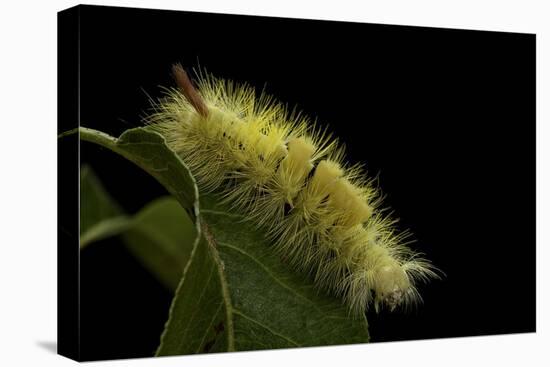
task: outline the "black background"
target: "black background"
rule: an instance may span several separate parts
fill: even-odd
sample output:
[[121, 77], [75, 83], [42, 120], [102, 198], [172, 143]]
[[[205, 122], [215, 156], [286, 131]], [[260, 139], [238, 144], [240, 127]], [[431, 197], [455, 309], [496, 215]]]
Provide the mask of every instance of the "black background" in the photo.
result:
[[[215, 75], [264, 87], [277, 98], [315, 117], [346, 144], [350, 162], [365, 162], [370, 175], [379, 174], [381, 188], [387, 196], [385, 203], [401, 218], [400, 228], [412, 230], [417, 240], [413, 247], [424, 252], [447, 276], [421, 289], [425, 303], [410, 314], [368, 314], [372, 342], [524, 332], [535, 331], [535, 35], [396, 26], [83, 6], [81, 10], [80, 37], [81, 125], [98, 129], [117, 136], [126, 129], [139, 126], [149, 106], [148, 95], [161, 96], [160, 86], [171, 86], [170, 65], [178, 61], [191, 68], [199, 64]], [[116, 238], [92, 245], [81, 253], [81, 351], [83, 360], [152, 356], [168, 313], [171, 295], [136, 262]], [[92, 166], [109, 191], [130, 213], [139, 210], [146, 202], [167, 192], [149, 176], [114, 154], [87, 143], [81, 143], [81, 161]]]

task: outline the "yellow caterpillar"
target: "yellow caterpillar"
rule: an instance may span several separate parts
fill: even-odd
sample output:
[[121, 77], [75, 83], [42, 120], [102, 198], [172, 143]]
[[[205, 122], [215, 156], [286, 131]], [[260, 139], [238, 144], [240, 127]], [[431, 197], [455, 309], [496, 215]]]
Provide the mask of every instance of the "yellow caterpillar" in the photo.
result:
[[407, 306], [421, 300], [414, 284], [437, 276], [432, 265], [406, 246], [407, 233], [399, 233], [393, 228], [396, 221], [380, 211], [381, 196], [373, 181], [367, 178], [360, 166], [349, 166], [345, 163], [343, 148], [324, 131], [317, 130], [306, 117], [294, 112], [290, 112], [280, 103], [263, 93], [257, 96], [253, 88], [199, 73], [197, 91], [180, 65], [174, 65], [173, 70], [179, 89], [169, 89], [166, 97], [154, 104], [154, 111], [145, 121], [164, 136], [169, 146], [182, 158], [196, 178], [201, 191], [218, 193], [235, 208], [244, 212], [257, 226], [265, 231], [274, 244], [274, 248], [283, 260], [298, 270], [311, 274], [317, 286], [343, 298], [354, 314], [362, 312], [373, 302], [377, 311], [384, 305], [392, 310], [399, 305]]

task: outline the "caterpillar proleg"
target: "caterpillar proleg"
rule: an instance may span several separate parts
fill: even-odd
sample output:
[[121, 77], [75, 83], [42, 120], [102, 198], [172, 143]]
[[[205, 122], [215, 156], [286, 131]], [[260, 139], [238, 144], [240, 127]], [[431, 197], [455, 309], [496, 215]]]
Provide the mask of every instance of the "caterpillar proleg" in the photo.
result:
[[394, 220], [381, 209], [382, 197], [373, 179], [369, 179], [361, 166], [346, 164], [343, 147], [325, 130], [317, 129], [306, 116], [289, 110], [264, 92], [258, 95], [253, 88], [198, 72], [196, 90], [181, 65], [174, 65], [173, 71], [178, 87], [167, 90], [167, 95], [154, 104], [154, 112], [146, 118], [146, 123], [165, 137], [167, 143], [183, 160], [196, 178], [201, 192], [216, 192], [233, 207], [245, 213], [252, 222], [267, 233], [277, 254], [292, 267], [311, 276], [317, 287], [342, 298], [354, 314], [364, 312], [372, 303], [377, 311], [384, 305], [392, 310], [399, 306], [408, 306], [421, 300], [415, 284], [437, 276], [431, 263], [408, 247], [408, 232], [397, 232]]

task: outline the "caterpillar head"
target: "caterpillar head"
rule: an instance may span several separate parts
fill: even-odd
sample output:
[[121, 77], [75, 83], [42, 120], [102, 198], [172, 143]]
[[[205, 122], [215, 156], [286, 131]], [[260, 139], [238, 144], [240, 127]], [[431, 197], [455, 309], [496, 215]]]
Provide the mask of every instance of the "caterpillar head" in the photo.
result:
[[411, 291], [411, 283], [406, 273], [396, 261], [379, 268], [376, 273], [377, 280], [375, 288], [375, 299], [374, 303], [376, 311], [378, 312], [381, 305], [388, 306], [391, 312], [406, 299], [406, 295]]

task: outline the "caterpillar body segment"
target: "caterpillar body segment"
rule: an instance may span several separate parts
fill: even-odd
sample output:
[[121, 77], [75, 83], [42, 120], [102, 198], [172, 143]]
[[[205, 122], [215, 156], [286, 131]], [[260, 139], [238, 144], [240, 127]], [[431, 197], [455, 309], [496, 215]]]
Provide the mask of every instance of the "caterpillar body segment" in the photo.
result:
[[168, 145], [182, 158], [196, 178], [201, 191], [217, 193], [234, 208], [245, 213], [249, 219], [269, 236], [277, 253], [284, 261], [297, 270], [310, 274], [316, 286], [342, 298], [353, 314], [363, 313], [373, 303], [377, 311], [382, 305], [393, 309], [400, 305], [406, 307], [420, 300], [415, 284], [437, 276], [432, 265], [407, 246], [408, 233], [398, 233], [395, 228], [396, 221], [385, 214], [381, 207], [382, 197], [373, 180], [368, 178], [360, 166], [347, 166], [343, 148], [328, 133], [316, 129], [306, 117], [287, 110], [284, 106], [265, 94], [257, 95], [252, 87], [218, 79], [202, 74], [198, 78], [198, 90], [194, 89], [181, 66], [174, 66], [174, 72], [179, 89], [168, 89], [166, 97], [154, 103], [154, 112], [145, 120], [149, 125], [164, 136]]

